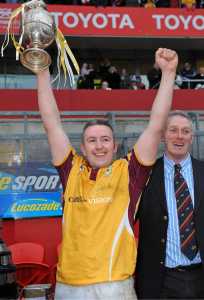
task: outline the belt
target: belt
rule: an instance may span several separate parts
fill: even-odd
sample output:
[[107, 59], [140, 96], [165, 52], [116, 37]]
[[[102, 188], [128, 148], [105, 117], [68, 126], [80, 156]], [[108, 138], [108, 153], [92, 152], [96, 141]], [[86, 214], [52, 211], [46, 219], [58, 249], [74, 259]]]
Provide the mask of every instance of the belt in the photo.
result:
[[178, 266], [174, 268], [165, 267], [166, 270], [169, 271], [184, 272], [195, 270], [200, 269], [202, 267], [202, 263], [197, 263], [199, 264], [193, 264], [185, 266]]

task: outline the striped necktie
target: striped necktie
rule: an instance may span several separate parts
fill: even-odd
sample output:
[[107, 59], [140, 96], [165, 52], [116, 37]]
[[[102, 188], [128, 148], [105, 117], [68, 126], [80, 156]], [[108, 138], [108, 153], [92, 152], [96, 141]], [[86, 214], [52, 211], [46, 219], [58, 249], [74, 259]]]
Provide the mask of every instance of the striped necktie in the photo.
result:
[[186, 182], [180, 171], [182, 170], [180, 164], [175, 164], [174, 183], [175, 194], [177, 206], [177, 211], [179, 224], [180, 236], [181, 250], [183, 254], [191, 260], [196, 256], [198, 249], [196, 239], [195, 230], [194, 217], [193, 206], [191, 196]]

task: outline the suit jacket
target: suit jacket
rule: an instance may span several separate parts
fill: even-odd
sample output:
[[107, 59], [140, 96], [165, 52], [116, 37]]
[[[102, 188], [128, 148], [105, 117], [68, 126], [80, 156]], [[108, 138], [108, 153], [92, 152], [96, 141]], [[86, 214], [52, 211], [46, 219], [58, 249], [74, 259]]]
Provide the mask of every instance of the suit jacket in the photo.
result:
[[[164, 179], [164, 165], [163, 158], [159, 158], [156, 162], [153, 168], [151, 176], [142, 196], [137, 217], [139, 217], [139, 241], [137, 262], [135, 280], [135, 285], [138, 298], [159, 298], [161, 290], [163, 278], [164, 278], [166, 247], [168, 221], [168, 217]], [[204, 262], [204, 162], [192, 158], [192, 162], [194, 181], [194, 188], [195, 202], [194, 207], [196, 232], [202, 263]]]

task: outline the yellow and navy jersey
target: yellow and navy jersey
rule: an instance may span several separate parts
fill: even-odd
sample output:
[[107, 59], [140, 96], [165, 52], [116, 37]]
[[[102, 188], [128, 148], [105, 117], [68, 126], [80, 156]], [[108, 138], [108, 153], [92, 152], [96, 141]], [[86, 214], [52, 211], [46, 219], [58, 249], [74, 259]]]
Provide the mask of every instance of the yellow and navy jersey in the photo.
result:
[[72, 147], [67, 157], [61, 165], [56, 166], [60, 176], [64, 191], [63, 237], [57, 272], [57, 281], [67, 284], [76, 285], [84, 285], [88, 284], [126, 279], [134, 273], [136, 260], [136, 243], [133, 232], [134, 217], [139, 201], [140, 196], [149, 176], [151, 167], [142, 165], [137, 158], [134, 150], [131, 151], [126, 158], [115, 160], [109, 167], [101, 168], [97, 170], [91, 168], [84, 159], [76, 154]]

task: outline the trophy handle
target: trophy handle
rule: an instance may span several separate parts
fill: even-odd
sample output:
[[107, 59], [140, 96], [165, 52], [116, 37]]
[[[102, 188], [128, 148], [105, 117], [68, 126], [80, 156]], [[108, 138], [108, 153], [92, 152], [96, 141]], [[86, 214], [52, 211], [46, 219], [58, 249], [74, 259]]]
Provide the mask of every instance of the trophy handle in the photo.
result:
[[51, 58], [49, 54], [44, 50], [40, 48], [27, 48], [20, 56], [20, 60], [22, 64], [23, 65], [30, 70], [36, 74], [46, 69], [50, 66], [51, 62]]

